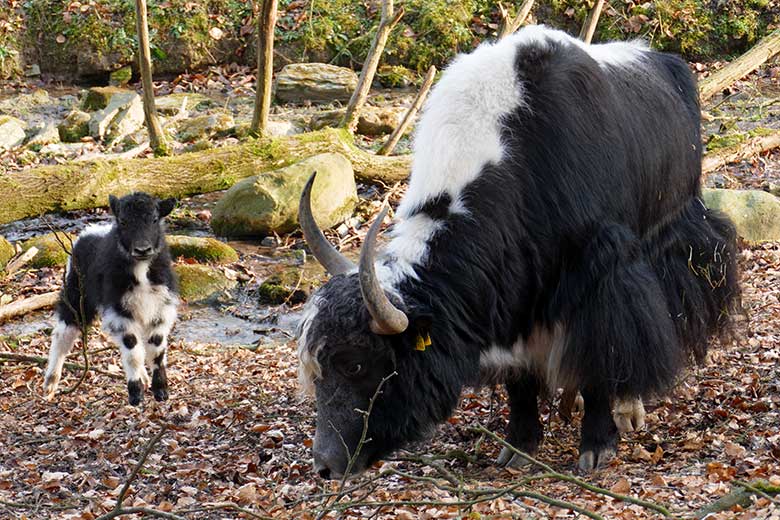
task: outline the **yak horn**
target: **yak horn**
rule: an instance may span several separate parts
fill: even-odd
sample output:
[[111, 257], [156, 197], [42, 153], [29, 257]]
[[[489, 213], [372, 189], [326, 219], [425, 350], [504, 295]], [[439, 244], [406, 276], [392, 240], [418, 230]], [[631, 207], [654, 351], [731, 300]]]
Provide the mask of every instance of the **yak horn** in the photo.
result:
[[390, 335], [402, 333], [408, 326], [408, 318], [405, 313], [394, 306], [390, 301], [376, 276], [375, 265], [375, 252], [376, 238], [380, 227], [388, 211], [388, 206], [385, 206], [368, 231], [361, 251], [359, 267], [359, 277], [362, 296], [372, 318], [370, 326], [374, 333], [384, 335]]
[[343, 274], [355, 268], [354, 264], [330, 244], [318, 226], [313, 216], [311, 208], [311, 191], [317, 172], [315, 171], [310, 177], [304, 188], [300, 199], [298, 216], [305, 240], [312, 253], [331, 275]]

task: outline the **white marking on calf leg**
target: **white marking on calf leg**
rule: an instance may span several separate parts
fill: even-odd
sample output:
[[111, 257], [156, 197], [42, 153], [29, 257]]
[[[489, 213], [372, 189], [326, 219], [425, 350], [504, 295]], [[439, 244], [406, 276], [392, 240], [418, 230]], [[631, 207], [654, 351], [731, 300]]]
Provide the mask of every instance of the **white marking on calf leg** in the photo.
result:
[[114, 309], [108, 309], [103, 312], [102, 319], [102, 328], [120, 348], [123, 366], [126, 376], [130, 393], [131, 404], [138, 404], [137, 398], [130, 389], [132, 385], [138, 385], [142, 391], [150, 386], [151, 380], [145, 366], [145, 345], [146, 335], [143, 327], [136, 321], [119, 315]]
[[46, 399], [52, 399], [56, 392], [61, 378], [61, 374], [65, 359], [75, 343], [81, 331], [76, 325], [69, 325], [59, 319], [52, 333], [52, 341], [50, 349], [43, 387], [44, 394]]

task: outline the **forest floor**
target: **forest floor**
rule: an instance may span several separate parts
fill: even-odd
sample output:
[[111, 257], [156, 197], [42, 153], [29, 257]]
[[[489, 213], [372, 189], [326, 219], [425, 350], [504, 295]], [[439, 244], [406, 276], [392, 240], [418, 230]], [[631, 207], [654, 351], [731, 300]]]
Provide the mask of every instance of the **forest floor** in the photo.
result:
[[[617, 458], [610, 467], [575, 479], [580, 416], [567, 423], [558, 416], [555, 396], [542, 406], [547, 435], [537, 458], [561, 475], [536, 467], [510, 471], [493, 465], [501, 446], [478, 428], [502, 434], [509, 413], [500, 387], [466, 391], [455, 415], [427, 442], [416, 444], [342, 487], [340, 482], [323, 482], [310, 471], [315, 412], [312, 401], [298, 393], [296, 344], [289, 333], [299, 308], [279, 309], [274, 340], [213, 342], [206, 325], [191, 333], [199, 309], [185, 307], [173, 336], [169, 355], [171, 400], [158, 404], [148, 394], [142, 407], [129, 407], [118, 354], [104, 336], [95, 330], [89, 338], [90, 363], [102, 372], [91, 372], [78, 390], [47, 403], [41, 396], [42, 367], [34, 362], [0, 361], [0, 519], [94, 519], [111, 511], [146, 447], [151, 451], [126, 492], [124, 503], [190, 519], [258, 518], [571, 518], [594, 517], [632, 519], [661, 517], [660, 505], [674, 518], [702, 518], [716, 501], [722, 508], [706, 518], [780, 520], [778, 498], [742, 492], [747, 482], [780, 490], [780, 243], [742, 244], [739, 261], [746, 317], [736, 316], [733, 337], [713, 344], [705, 366], [690, 368], [669, 397], [646, 402], [647, 426], [623, 436]], [[714, 172], [706, 183], [732, 188], [770, 189], [780, 178], [780, 153], [775, 152]], [[0, 353], [47, 356], [52, 312], [45, 311], [29, 318], [35, 326], [24, 329], [24, 321], [0, 326]], [[62, 269], [23, 270], [0, 282], [0, 292], [17, 296], [58, 288]], [[708, 123], [710, 130], [748, 132], [738, 94], [769, 77], [773, 69], [765, 68], [761, 76], [746, 81], [712, 115], [723, 120]], [[241, 248], [241, 265], [259, 281], [266, 266], [260, 262], [256, 244]], [[771, 103], [771, 92], [759, 89], [762, 126], [778, 125], [780, 105]], [[245, 319], [232, 327], [265, 330], [269, 316], [266, 308], [261, 319]], [[61, 388], [73, 387], [82, 372], [66, 369]], [[83, 222], [106, 217], [99, 210], [76, 214]], [[641, 504], [607, 496], [604, 492], [640, 499]], [[235, 308], [222, 307], [222, 321], [235, 314]], [[740, 500], [736, 505], [717, 501], [727, 495]], [[362, 187], [364, 198], [383, 195]], [[148, 443], [165, 427], [165, 432], [154, 446]], [[582, 489], [583, 481], [603, 489]], [[287, 238], [287, 243], [301, 243], [298, 235]], [[76, 351], [68, 361], [83, 363]], [[397, 201], [403, 187], [391, 199]]]

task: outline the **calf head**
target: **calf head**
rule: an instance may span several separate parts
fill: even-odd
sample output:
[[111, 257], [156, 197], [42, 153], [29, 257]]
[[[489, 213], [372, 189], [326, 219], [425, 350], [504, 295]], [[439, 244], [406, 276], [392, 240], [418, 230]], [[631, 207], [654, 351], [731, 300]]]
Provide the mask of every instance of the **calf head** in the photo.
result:
[[438, 404], [441, 400], [421, 398], [421, 394], [430, 395], [426, 386], [432, 384], [424, 366], [414, 359], [418, 325], [427, 319], [404, 307], [398, 295], [385, 293], [375, 273], [375, 240], [386, 209], [379, 216], [368, 233], [361, 254], [359, 269], [332, 247], [317, 226], [311, 213], [310, 202], [314, 174], [304, 188], [299, 211], [299, 220], [310, 249], [333, 277], [313, 295], [306, 308], [298, 330], [300, 378], [305, 390], [315, 395], [317, 404], [316, 432], [313, 449], [315, 471], [324, 478], [338, 478], [345, 474], [359, 474], [374, 462], [409, 441], [419, 439], [431, 431], [434, 424], [446, 418], [457, 398], [457, 392], [447, 398], [445, 407]]
[[155, 257], [164, 245], [164, 231], [162, 225], [162, 219], [172, 211], [175, 205], [175, 199], [171, 198], [163, 200], [159, 200], [145, 193], [137, 192], [120, 198], [110, 195], [109, 200], [111, 210], [116, 219], [116, 226], [120, 247], [123, 253], [133, 260], [138, 261], [147, 261]]

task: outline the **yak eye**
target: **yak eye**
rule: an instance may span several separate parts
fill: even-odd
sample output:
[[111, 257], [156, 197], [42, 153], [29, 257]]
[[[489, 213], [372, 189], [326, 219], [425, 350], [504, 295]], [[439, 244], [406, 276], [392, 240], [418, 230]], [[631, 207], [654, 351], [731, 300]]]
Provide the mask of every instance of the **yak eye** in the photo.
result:
[[345, 371], [347, 376], [357, 376], [362, 370], [362, 365], [358, 363], [356, 363], [347, 367]]

